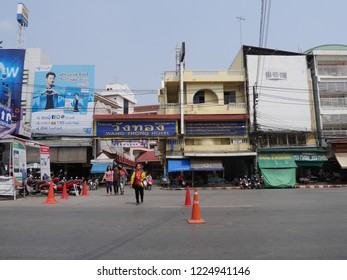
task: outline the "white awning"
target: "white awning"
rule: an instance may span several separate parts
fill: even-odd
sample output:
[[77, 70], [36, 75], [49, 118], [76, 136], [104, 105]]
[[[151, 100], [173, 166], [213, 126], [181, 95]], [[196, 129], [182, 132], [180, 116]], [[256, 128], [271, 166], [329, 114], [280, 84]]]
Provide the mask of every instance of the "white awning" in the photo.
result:
[[340, 165], [342, 169], [347, 169], [347, 153], [335, 153], [335, 156]]
[[190, 163], [191, 169], [191, 170], [196, 171], [213, 171], [224, 170], [224, 168], [221, 161], [219, 160], [201, 160], [191, 159]]

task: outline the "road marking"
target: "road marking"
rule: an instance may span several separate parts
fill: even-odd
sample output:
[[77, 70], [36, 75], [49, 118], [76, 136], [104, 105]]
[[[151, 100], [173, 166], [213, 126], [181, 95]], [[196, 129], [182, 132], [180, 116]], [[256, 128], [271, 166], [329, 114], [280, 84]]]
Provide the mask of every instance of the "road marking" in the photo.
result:
[[[218, 206], [214, 206], [210, 205], [212, 206], [199, 206], [202, 208], [249, 208], [254, 206], [251, 205], [232, 205]], [[174, 205], [172, 206], [160, 206], [160, 208], [187, 208], [189, 207], [181, 206]]]

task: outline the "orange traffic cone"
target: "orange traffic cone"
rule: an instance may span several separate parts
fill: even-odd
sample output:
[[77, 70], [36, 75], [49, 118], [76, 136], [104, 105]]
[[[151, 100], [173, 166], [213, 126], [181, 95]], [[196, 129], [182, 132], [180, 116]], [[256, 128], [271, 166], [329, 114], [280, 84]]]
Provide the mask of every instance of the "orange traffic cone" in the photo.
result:
[[191, 207], [192, 205], [191, 200], [190, 189], [188, 185], [187, 184], [186, 193], [185, 203], [184, 206], [187, 207]]
[[194, 189], [193, 207], [192, 208], [192, 218], [187, 220], [189, 224], [201, 224], [205, 223], [205, 220], [201, 219], [200, 212], [200, 207], [199, 202], [198, 193], [197, 189]]
[[82, 196], [88, 196], [87, 189], [87, 185], [85, 180], [84, 183], [84, 184], [82, 192]]
[[48, 197], [46, 201], [42, 203], [47, 204], [55, 204], [59, 202], [54, 198], [54, 193], [53, 184], [51, 180], [48, 192]]
[[67, 190], [66, 186], [66, 182], [64, 182], [62, 194], [61, 199], [68, 199]]

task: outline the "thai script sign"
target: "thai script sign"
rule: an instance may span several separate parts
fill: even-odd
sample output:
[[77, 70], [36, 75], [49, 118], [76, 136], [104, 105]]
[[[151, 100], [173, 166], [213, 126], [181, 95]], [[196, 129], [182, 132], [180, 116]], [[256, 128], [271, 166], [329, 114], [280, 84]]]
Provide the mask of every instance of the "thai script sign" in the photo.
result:
[[132, 148], [137, 147], [148, 148], [149, 144], [149, 141], [147, 140], [137, 140], [139, 141], [133, 140], [112, 140], [111, 142], [112, 146], [119, 147], [130, 147]]
[[309, 153], [307, 154], [293, 154], [292, 156], [293, 160], [298, 161], [327, 161], [328, 159], [326, 155], [322, 154]]
[[186, 122], [186, 135], [189, 136], [228, 136], [243, 137], [247, 136], [246, 129], [246, 121], [209, 121], [207, 122]]
[[96, 121], [96, 137], [121, 137], [129, 138], [136, 137], [162, 137], [175, 136], [177, 132], [177, 121]]

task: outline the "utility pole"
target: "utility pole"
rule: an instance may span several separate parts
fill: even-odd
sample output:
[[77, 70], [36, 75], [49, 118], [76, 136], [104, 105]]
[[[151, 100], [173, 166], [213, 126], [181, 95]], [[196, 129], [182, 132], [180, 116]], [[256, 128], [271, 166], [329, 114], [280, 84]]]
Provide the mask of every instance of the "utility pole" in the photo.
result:
[[257, 167], [258, 161], [258, 142], [257, 117], [257, 110], [258, 100], [257, 83], [255, 83], [253, 87], [253, 136], [254, 134], [253, 139], [256, 156], [255, 154], [254, 171], [256, 176], [258, 173], [258, 165]]
[[240, 30], [240, 45], [242, 45], [243, 44], [242, 39], [242, 21], [245, 21], [245, 18], [240, 16], [241, 17], [235, 17], [239, 20], [240, 28], [239, 26]]
[[185, 42], [182, 42], [182, 45], [179, 59], [180, 81], [180, 108], [181, 126], [181, 132], [180, 130], [182, 137], [184, 134], [184, 91], [184, 70], [185, 52]]

